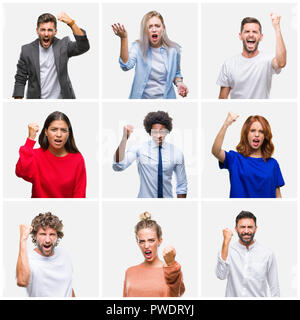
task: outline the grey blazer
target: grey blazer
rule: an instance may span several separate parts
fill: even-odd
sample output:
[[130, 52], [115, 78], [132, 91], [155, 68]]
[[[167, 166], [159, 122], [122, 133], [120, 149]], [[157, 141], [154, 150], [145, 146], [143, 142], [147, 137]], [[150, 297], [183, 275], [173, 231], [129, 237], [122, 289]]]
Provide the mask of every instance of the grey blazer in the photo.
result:
[[[24, 91], [27, 80], [28, 80], [28, 86], [26, 95], [27, 99], [41, 99], [40, 76], [39, 51], [39, 39], [38, 39], [26, 45], [22, 46], [19, 60], [17, 66], [17, 71], [15, 77], [15, 82], [13, 94], [13, 97], [24, 97]], [[89, 50], [90, 46], [86, 34], [82, 36], [74, 35], [76, 41], [71, 41], [69, 37], [65, 37], [62, 39], [54, 38], [52, 45], [53, 45], [54, 56], [57, 73], [61, 89], [61, 94], [63, 99], [76, 99], [68, 73], [67, 65], [70, 57], [82, 54]]]

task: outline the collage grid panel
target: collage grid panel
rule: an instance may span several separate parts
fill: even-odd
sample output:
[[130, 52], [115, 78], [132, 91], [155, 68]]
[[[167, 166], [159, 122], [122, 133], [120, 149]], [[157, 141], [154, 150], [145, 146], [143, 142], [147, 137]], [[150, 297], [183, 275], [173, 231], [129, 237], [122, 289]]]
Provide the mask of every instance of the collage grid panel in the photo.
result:
[[[38, 210], [45, 204], [63, 213], [63, 208], [70, 206], [74, 209], [76, 216], [81, 216], [80, 208], [84, 211], [84, 205], [90, 208], [89, 215], [94, 222], [92, 225], [94, 229], [98, 225], [98, 238], [92, 233], [92, 243], [99, 254], [97, 258], [94, 257], [94, 267], [98, 267], [98, 272], [94, 269], [94, 274], [98, 273], [97, 280], [98, 284], [97, 289], [93, 283], [92, 289], [93, 295], [90, 296], [88, 290], [81, 281], [77, 280], [78, 286], [82, 288], [83, 295], [79, 299], [91, 298], [92, 299], [103, 299], [107, 298], [122, 299], [108, 290], [109, 286], [107, 282], [106, 274], [110, 269], [107, 261], [111, 253], [107, 251], [110, 233], [106, 225], [113, 226], [113, 216], [115, 208], [124, 209], [136, 207], [141, 208], [147, 206], [157, 209], [159, 201], [154, 200], [150, 201], [146, 201], [139, 199], [134, 199], [132, 195], [136, 190], [126, 189], [126, 196], [122, 196], [122, 192], [120, 190], [117, 198], [113, 196], [113, 186], [109, 184], [109, 188], [105, 185], [105, 181], [109, 181], [109, 154], [114, 148], [108, 150], [105, 142], [110, 133], [114, 136], [112, 141], [116, 142], [119, 138], [120, 129], [124, 121], [133, 119], [122, 115], [122, 106], [126, 106], [133, 114], [140, 104], [143, 110], [150, 110], [153, 105], [158, 107], [162, 106], [171, 113], [172, 107], [177, 113], [175, 117], [176, 123], [184, 122], [186, 117], [188, 117], [188, 113], [180, 115], [180, 107], [189, 108], [189, 113], [192, 109], [193, 117], [193, 127], [192, 132], [188, 132], [188, 126], [183, 124], [180, 129], [181, 131], [176, 135], [180, 139], [192, 137], [193, 145], [185, 145], [186, 140], [181, 141], [188, 151], [191, 157], [198, 157], [200, 160], [197, 165], [190, 164], [189, 169], [193, 190], [191, 198], [185, 200], [186, 207], [191, 208], [193, 219], [197, 222], [192, 226], [198, 230], [197, 239], [198, 249], [197, 262], [193, 261], [198, 267], [197, 271], [196, 269], [191, 270], [192, 261], [187, 258], [189, 262], [188, 270], [190, 274], [196, 273], [197, 285], [192, 291], [194, 295], [187, 295], [188, 298], [195, 299], [209, 299], [222, 298], [222, 295], [216, 295], [211, 290], [215, 287], [218, 292], [222, 292], [226, 289], [214, 279], [214, 287], [209, 288], [209, 284], [206, 282], [210, 279], [211, 273], [208, 277], [204, 276], [208, 266], [213, 260], [211, 257], [212, 253], [208, 252], [204, 244], [212, 235], [208, 231], [217, 232], [221, 230], [215, 230], [213, 218], [207, 214], [219, 207], [223, 208], [227, 207], [231, 208], [239, 206], [236, 201], [225, 199], [224, 192], [229, 189], [224, 182], [227, 177], [220, 178], [215, 176], [210, 176], [206, 168], [206, 163], [212, 164], [213, 160], [209, 162], [208, 157], [213, 158], [210, 154], [206, 136], [211, 133], [208, 140], [212, 142], [213, 134], [226, 115], [218, 113], [218, 106], [222, 105], [227, 111], [234, 106], [243, 113], [243, 120], [248, 112], [242, 111], [243, 105], [248, 105], [250, 110], [253, 103], [259, 104], [272, 119], [274, 119], [275, 127], [281, 130], [280, 125], [280, 120], [284, 122], [284, 135], [276, 137], [281, 149], [285, 150], [282, 155], [276, 154], [284, 165], [284, 168], [291, 183], [283, 192], [286, 197], [278, 206], [270, 201], [240, 201], [241, 207], [245, 204], [255, 209], [255, 203], [260, 211], [264, 210], [260, 208], [272, 206], [279, 220], [283, 213], [279, 210], [285, 211], [285, 207], [290, 210], [289, 215], [290, 219], [294, 222], [291, 227], [291, 233], [288, 233], [289, 224], [285, 226], [286, 233], [283, 233], [293, 244], [296, 252], [298, 253], [299, 243], [299, 238], [297, 230], [299, 230], [298, 208], [299, 194], [298, 182], [299, 180], [299, 172], [297, 164], [297, 159], [299, 159], [299, 133], [297, 124], [300, 121], [298, 109], [298, 94], [291, 94], [291, 92], [298, 92], [298, 87], [297, 76], [299, 73], [299, 66], [297, 62], [297, 56], [299, 41], [297, 32], [295, 32], [297, 41], [292, 44], [292, 38], [288, 39], [294, 49], [289, 51], [290, 57], [290, 61], [294, 61], [297, 67], [295, 71], [290, 69], [273, 83], [274, 97], [267, 101], [262, 102], [258, 101], [229, 101], [221, 102], [214, 98], [217, 94], [212, 87], [208, 87], [208, 82], [215, 84], [215, 80], [209, 70], [217, 68], [217, 64], [213, 65], [209, 55], [208, 48], [213, 48], [215, 53], [217, 50], [217, 43], [212, 43], [210, 47], [204, 45], [205, 41], [212, 41], [204, 30], [205, 24], [201, 23], [196, 24], [198, 39], [202, 39], [202, 41], [197, 41], [198, 58], [194, 51], [194, 54], [189, 60], [197, 59], [197, 63], [193, 70], [190, 68], [188, 56], [188, 41], [193, 37], [188, 37], [184, 34], [179, 36], [187, 43], [183, 50], [183, 54], [186, 59], [184, 63], [187, 71], [187, 78], [193, 79], [191, 87], [192, 89], [190, 98], [185, 101], [151, 103], [151, 102], [140, 103], [136, 101], [129, 102], [126, 95], [130, 92], [130, 82], [127, 74], [126, 77], [118, 68], [117, 58], [111, 59], [112, 54], [117, 57], [118, 53], [117, 39], [113, 39], [113, 33], [110, 38], [108, 37], [109, 31], [108, 32], [109, 15], [105, 12], [113, 9], [118, 3], [122, 4], [119, 16], [123, 13], [127, 1], [107, 2], [109, 1], [90, 1], [89, 5], [93, 8], [93, 18], [82, 18], [83, 23], [88, 21], [89, 25], [88, 32], [92, 31], [92, 38], [97, 39], [94, 43], [94, 47], [97, 49], [92, 56], [85, 60], [85, 63], [75, 62], [70, 65], [70, 74], [75, 87], [79, 88], [83, 96], [76, 101], [63, 103], [55, 101], [43, 102], [34, 101], [30, 104], [29, 101], [13, 102], [10, 97], [11, 85], [13, 81], [12, 77], [21, 45], [30, 41], [33, 39], [33, 34], [28, 34], [28, 41], [22, 37], [17, 37], [9, 40], [9, 44], [13, 53], [10, 55], [6, 49], [8, 38], [7, 26], [10, 23], [7, 18], [10, 12], [7, 8], [12, 7], [21, 1], [9, 3], [3, 0], [1, 2], [0, 17], [3, 17], [2, 30], [3, 37], [0, 43], [1, 48], [0, 53], [1, 64], [4, 71], [3, 76], [0, 81], [0, 94], [2, 110], [0, 115], [3, 128], [0, 134], [1, 144], [0, 151], [2, 155], [0, 159], [1, 172], [0, 177], [1, 181], [0, 194], [1, 208], [0, 226], [3, 231], [0, 241], [0, 246], [2, 249], [0, 255], [1, 274], [0, 289], [1, 290], [0, 299], [13, 299], [24, 298], [23, 294], [16, 293], [16, 289], [11, 286], [12, 282], [7, 285], [7, 276], [9, 273], [9, 279], [14, 279], [11, 270], [13, 263], [13, 254], [16, 260], [16, 239], [13, 239], [12, 234], [8, 234], [9, 230], [14, 230], [19, 222], [13, 221], [12, 214], [19, 215], [14, 212], [15, 208], [20, 208], [25, 211], [32, 206]], [[89, 199], [84, 200], [35, 200], [25, 199], [21, 196], [22, 192], [20, 180], [18, 186], [14, 187], [14, 182], [9, 182], [8, 165], [15, 162], [16, 152], [12, 151], [14, 145], [20, 146], [25, 133], [26, 126], [23, 129], [19, 126], [26, 125], [25, 120], [27, 121], [29, 114], [20, 108], [22, 106], [34, 110], [34, 106], [40, 103], [47, 108], [53, 108], [57, 106], [69, 111], [70, 104], [74, 103], [76, 109], [89, 108], [90, 116], [89, 120], [92, 120], [93, 140], [90, 140], [88, 134], [83, 137], [77, 135], [81, 145], [85, 146], [86, 140], [90, 141], [86, 153], [90, 154], [94, 153], [92, 157], [96, 160], [90, 165], [95, 173], [92, 177], [93, 183], [89, 193]], [[194, 13], [196, 17], [209, 25], [209, 15], [205, 14], [211, 10], [216, 13], [213, 7], [220, 4], [224, 6], [228, 5], [229, 1], [189, 1], [190, 8], [196, 9]], [[299, 298], [298, 290], [299, 284], [298, 267], [292, 267], [289, 279], [282, 280], [292, 284], [288, 287], [285, 282], [283, 289], [286, 298]], [[75, 3], [75, 11], [78, 16], [86, 13], [86, 7], [83, 11], [80, 7], [82, 2], [77, 0], [69, 1], [65, 0], [65, 8]], [[145, 0], [141, 3], [131, 2], [135, 7], [139, 7], [135, 16], [142, 16], [141, 12], [144, 12], [143, 8], [152, 6]], [[180, 200], [175, 199], [163, 202], [163, 206], [170, 205], [172, 208], [178, 206], [177, 210], [185, 206]], [[83, 81], [80, 75], [88, 73], [95, 76], [92, 87], [88, 85], [88, 81]], [[228, 145], [233, 147], [238, 135], [238, 129], [235, 127], [233, 136], [228, 141]], [[291, 11], [292, 18], [299, 16], [299, 5], [295, 2], [289, 4], [297, 9]], [[85, 124], [81, 120], [79, 112], [74, 121], [81, 131]], [[114, 131], [108, 132], [111, 128], [114, 116], [119, 116], [119, 122], [115, 126]], [[18, 117], [13, 129], [10, 127], [8, 119], [14, 116]], [[37, 1], [32, 1], [30, 4], [38, 10], [44, 6]], [[137, 175], [136, 168], [129, 173], [129, 179], [137, 179]], [[289, 149], [291, 136], [297, 147], [291, 151]], [[229, 4], [235, 7], [244, 6], [238, 1], [233, 1]], [[210, 118], [215, 117], [217, 121], [210, 123], [205, 121], [206, 117]], [[128, 218], [133, 226], [134, 219], [133, 214], [128, 213]], [[216, 185], [216, 189], [210, 181], [209, 186], [207, 190], [205, 182], [213, 180]], [[139, 21], [131, 19], [132, 28], [137, 26]], [[226, 58], [221, 49], [218, 53], [221, 57], [220, 62]], [[138, 120], [142, 117], [142, 111], [138, 110], [136, 114]], [[7, 238], [10, 238], [9, 242], [9, 246], [13, 246], [13, 250], [8, 252]], [[85, 267], [88, 271], [88, 266], [86, 262], [79, 272], [85, 272]], [[72, 250], [76, 261], [80, 262], [80, 257]], [[284, 227], [273, 221], [272, 225], [276, 228]], [[69, 228], [69, 232], [76, 237], [75, 233], [76, 225], [74, 229]], [[164, 1], [166, 8], [175, 1]], [[226, 49], [230, 54], [235, 51], [228, 45]], [[294, 258], [292, 262], [298, 266], [299, 254], [297, 254], [296, 263]], [[264, 6], [267, 8], [272, 1], [265, 1]], [[282, 104], [285, 105], [282, 117], [280, 113]], [[77, 74], [71, 75], [71, 69], [76, 69]], [[59, 3], [52, 3], [50, 8], [55, 8]], [[64, 28], [61, 34], [70, 34]], [[66, 215], [66, 221], [71, 222], [70, 216]], [[93, 144], [98, 146], [97, 150], [92, 150]], [[90, 235], [88, 231], [86, 234], [89, 243], [90, 239]], [[269, 48], [273, 43], [267, 42], [266, 47]], [[218, 191], [218, 197], [213, 196], [213, 192]], [[177, 6], [183, 5], [182, 2], [176, 1]], [[91, 67], [92, 61], [97, 61], [95, 66]], [[290, 126], [286, 124], [290, 120], [294, 125]], [[296, 173], [293, 173], [292, 167], [297, 167]], [[267, 222], [264, 217], [263, 226], [267, 226]], [[189, 275], [187, 283], [193, 283]], [[204, 263], [207, 256], [209, 260], [209, 264]], [[67, 245], [71, 248], [73, 244], [68, 241]], [[285, 85], [282, 90], [281, 81], [284, 81]], [[218, 30], [212, 29], [212, 33], [218, 33]], [[280, 90], [287, 94], [280, 96]], [[105, 63], [108, 58], [112, 65]], [[29, 24], [23, 27], [25, 28], [33, 27]], [[121, 289], [123, 279], [119, 279]], [[279, 2], [278, 7], [286, 5]], [[225, 38], [219, 37], [220, 41], [225, 41]], [[18, 135], [18, 143], [11, 143], [16, 140]], [[14, 192], [19, 192], [17, 197], [14, 196]], [[86, 65], [92, 68], [86, 71]], [[120, 81], [117, 87], [114, 81]], [[167, 30], [172, 34], [172, 27]], [[138, 139], [143, 136], [140, 131]], [[165, 15], [168, 16], [168, 12], [165, 8]], [[126, 223], [123, 216], [120, 220]], [[289, 152], [292, 152], [293, 156], [292, 160]], [[221, 15], [222, 9], [216, 15]], [[157, 6], [164, 6], [156, 2]], [[108, 22], [104, 25], [100, 21]], [[204, 77], [204, 73], [208, 75], [208, 78]], [[121, 91], [116, 90], [119, 85]], [[211, 171], [217, 169], [215, 165]], [[121, 184], [115, 188], [122, 188]], [[296, 28], [299, 23], [296, 19]], [[178, 38], [175, 32], [174, 39]], [[274, 129], [274, 138], [277, 132]], [[181, 245], [188, 244], [183, 241]], [[295, 22], [290, 20], [290, 25]], [[284, 248], [279, 248], [282, 253]], [[265, 41], [271, 41], [265, 37]], [[141, 122], [137, 123], [141, 128]], [[206, 229], [206, 223], [210, 226]], [[129, 242], [133, 247], [133, 241]], [[27, 214], [29, 220], [31, 215]], [[258, 6], [259, 2], [254, 2]], [[32, 19], [36, 19], [36, 14]], [[94, 70], [98, 70], [97, 75]], [[116, 110], [120, 110], [116, 115]], [[123, 230], [119, 230], [121, 235]], [[298, 244], [294, 246], [294, 241]], [[81, 250], [85, 250], [84, 245]], [[91, 276], [90, 281], [94, 281]], [[289, 86], [290, 78], [292, 81]], [[25, 191], [29, 194], [30, 190]], [[271, 221], [271, 215], [268, 215]], [[270, 232], [270, 226], [267, 231]], [[111, 212], [112, 216], [107, 213]], [[175, 213], [180, 216], [179, 212]], [[9, 229], [5, 229], [9, 225]], [[262, 238], [266, 240], [264, 235]], [[8, 265], [10, 269], [7, 271]], [[184, 68], [183, 71], [185, 77]]]

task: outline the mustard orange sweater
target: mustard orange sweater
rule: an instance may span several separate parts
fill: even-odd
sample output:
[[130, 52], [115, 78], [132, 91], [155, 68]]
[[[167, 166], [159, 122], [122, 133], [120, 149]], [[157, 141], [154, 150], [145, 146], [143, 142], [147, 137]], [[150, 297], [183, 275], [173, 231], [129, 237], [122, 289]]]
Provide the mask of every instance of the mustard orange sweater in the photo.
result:
[[185, 287], [183, 281], [183, 277], [180, 264], [178, 262], [174, 262], [176, 263], [170, 266], [156, 267], [151, 267], [147, 266], [143, 263], [136, 266], [131, 267], [126, 270], [123, 292], [123, 297], [178, 297], [182, 295], [185, 291]]

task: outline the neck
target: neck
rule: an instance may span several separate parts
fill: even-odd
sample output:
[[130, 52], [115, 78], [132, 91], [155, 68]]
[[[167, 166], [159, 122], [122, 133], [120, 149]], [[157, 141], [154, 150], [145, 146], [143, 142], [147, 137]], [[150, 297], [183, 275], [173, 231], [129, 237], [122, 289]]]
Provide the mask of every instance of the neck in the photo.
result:
[[240, 244], [241, 244], [247, 248], [248, 251], [249, 249], [249, 247], [254, 244], [255, 241], [253, 240], [252, 239], [251, 243], [247, 244], [244, 243], [240, 240], [239, 239]]
[[54, 148], [50, 145], [49, 144], [48, 150], [49, 152], [58, 157], [62, 157], [67, 155], [68, 153], [64, 147], [60, 149], [56, 149]]
[[148, 261], [146, 260], [144, 261], [144, 265], [150, 267], [159, 267], [163, 265], [163, 263], [158, 257], [157, 255], [152, 261]]
[[262, 156], [262, 154], [261, 149], [257, 149], [259, 150], [252, 150], [252, 151], [250, 155], [250, 157], [259, 158], [263, 157]]
[[252, 58], [258, 55], [260, 53], [258, 52], [260, 51], [256, 50], [252, 52], [249, 52], [243, 48], [242, 55], [243, 56], [247, 58]]

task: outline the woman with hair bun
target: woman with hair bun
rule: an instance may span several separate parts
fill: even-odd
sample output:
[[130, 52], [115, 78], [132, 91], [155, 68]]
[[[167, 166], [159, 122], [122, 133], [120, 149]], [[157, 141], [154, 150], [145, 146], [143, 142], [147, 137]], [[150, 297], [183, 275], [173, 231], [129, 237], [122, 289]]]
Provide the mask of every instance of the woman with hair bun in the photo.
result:
[[140, 39], [134, 42], [129, 52], [128, 49], [128, 43], [127, 32], [124, 26], [119, 23], [112, 25], [113, 32], [121, 38], [121, 46], [119, 63], [123, 71], [127, 71], [135, 67], [135, 75], [130, 95], [130, 99], [172, 99], [176, 98], [173, 83], [177, 88], [178, 94], [184, 97], [188, 95], [188, 88], [183, 82], [183, 78], [181, 74], [180, 65], [180, 46], [176, 43], [170, 40], [167, 35], [163, 17], [157, 11], [150, 11], [142, 17], [141, 26]]
[[135, 234], [137, 243], [140, 248], [144, 258], [144, 262], [138, 265], [131, 267], [126, 270], [123, 292], [123, 297], [179, 297], [184, 293], [185, 288], [180, 264], [175, 260], [176, 252], [173, 247], [166, 247], [163, 251], [164, 262], [158, 258], [158, 248], [162, 242], [162, 233], [161, 228], [156, 221], [151, 219], [151, 214], [146, 212], [141, 215], [140, 220], [135, 227]]
[[229, 170], [230, 178], [230, 198], [281, 198], [281, 193], [280, 188], [285, 184], [281, 172], [278, 162], [271, 157], [274, 151], [274, 146], [272, 142], [272, 134], [270, 126], [268, 122], [264, 117], [257, 115], [249, 116], [242, 127], [240, 141], [236, 148], [237, 152], [232, 150], [227, 152], [222, 149], [223, 141], [227, 130], [230, 125], [238, 119], [239, 115], [229, 112], [225, 121], [216, 138], [212, 147], [212, 153], [219, 161], [219, 165], [221, 169], [225, 168]]
[[19, 149], [19, 159], [16, 165], [16, 175], [31, 183], [32, 183], [32, 198], [86, 198], [86, 172], [84, 160], [76, 145], [71, 124], [67, 116], [63, 112], [55, 111], [48, 116], [46, 120], [39, 136], [39, 140], [40, 148], [34, 149], [36, 135], [39, 130], [39, 126], [35, 123], [28, 124], [29, 134], [24, 146]]

